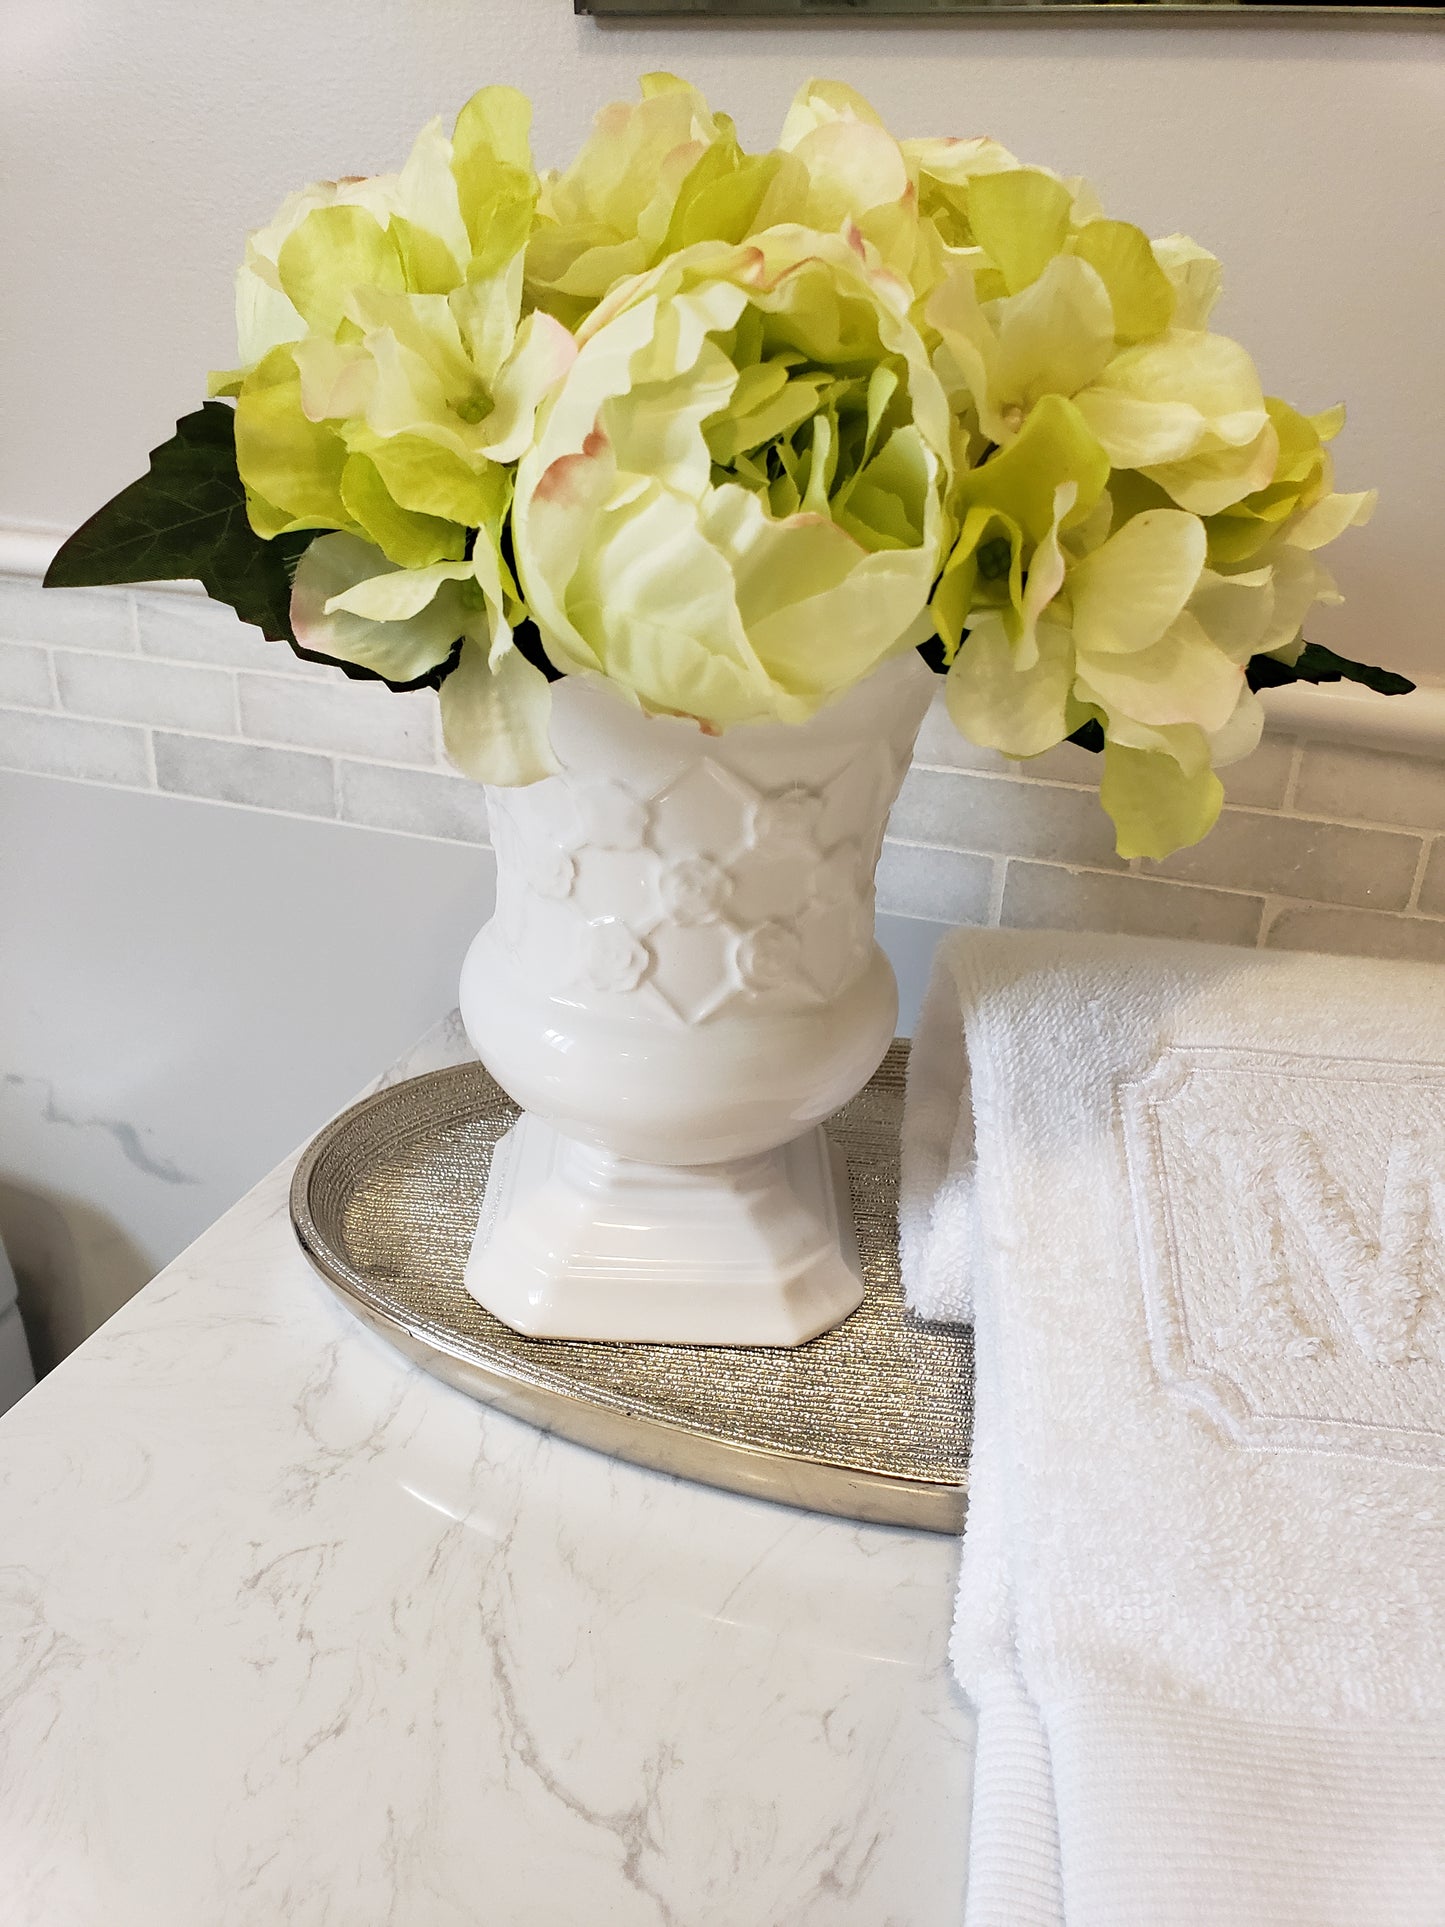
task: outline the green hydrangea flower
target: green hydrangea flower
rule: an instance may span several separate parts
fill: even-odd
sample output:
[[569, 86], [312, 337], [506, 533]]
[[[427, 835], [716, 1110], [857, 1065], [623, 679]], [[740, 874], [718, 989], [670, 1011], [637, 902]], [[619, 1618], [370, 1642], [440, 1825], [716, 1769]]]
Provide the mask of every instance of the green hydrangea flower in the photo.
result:
[[528, 103], [509, 88], [484, 89], [463, 108], [450, 139], [432, 122], [399, 175], [305, 190], [251, 241], [237, 294], [244, 368], [213, 382], [236, 399], [236, 455], [252, 525], [265, 538], [309, 528], [328, 532], [306, 550], [297, 571], [291, 623], [301, 645], [407, 686], [451, 665], [442, 684], [443, 726], [453, 760], [484, 781], [528, 781], [549, 769], [544, 676], [512, 648], [520, 601], [501, 552], [515, 462], [530, 441], [538, 404], [576, 352], [570, 333], [546, 313], [523, 316], [524, 258], [539, 189], [528, 152]]

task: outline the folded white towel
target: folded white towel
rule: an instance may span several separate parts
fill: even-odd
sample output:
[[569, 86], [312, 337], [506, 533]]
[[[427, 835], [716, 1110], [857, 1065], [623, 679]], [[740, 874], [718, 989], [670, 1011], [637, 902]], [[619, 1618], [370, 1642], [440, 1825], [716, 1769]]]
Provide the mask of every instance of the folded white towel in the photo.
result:
[[967, 1923], [980, 1927], [1441, 1927], [1445, 1920], [1445, 973], [1431, 968], [1046, 934], [976, 933], [946, 939], [914, 1044], [904, 1136], [904, 1266], [911, 1301], [927, 1315], [977, 1310], [978, 1416], [953, 1658], [981, 1714]]

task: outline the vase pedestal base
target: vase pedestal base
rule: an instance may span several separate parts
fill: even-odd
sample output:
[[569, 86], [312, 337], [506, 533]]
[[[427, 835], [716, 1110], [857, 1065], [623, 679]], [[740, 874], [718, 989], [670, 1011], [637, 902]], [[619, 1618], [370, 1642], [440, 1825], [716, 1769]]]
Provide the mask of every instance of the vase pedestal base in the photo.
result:
[[562, 1137], [544, 1122], [526, 1112], [496, 1148], [465, 1280], [470, 1296], [512, 1328], [532, 1337], [623, 1342], [794, 1347], [841, 1323], [862, 1302], [863, 1290], [843, 1156], [818, 1128], [774, 1151], [708, 1166], [672, 1167], [630, 1161]]

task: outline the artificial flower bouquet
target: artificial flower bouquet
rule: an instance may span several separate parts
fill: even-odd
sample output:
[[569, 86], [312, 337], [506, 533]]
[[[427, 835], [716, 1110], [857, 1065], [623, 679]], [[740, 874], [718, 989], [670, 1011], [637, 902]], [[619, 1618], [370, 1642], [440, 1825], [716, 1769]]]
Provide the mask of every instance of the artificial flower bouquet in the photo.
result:
[[537, 174], [524, 96], [489, 86], [465, 104], [450, 137], [430, 123], [399, 173], [309, 186], [249, 239], [237, 289], [239, 357], [136, 481], [68, 540], [46, 579], [60, 586], [192, 576], [274, 640], [397, 690], [438, 689], [449, 756], [481, 782], [522, 785], [549, 773], [549, 682], [564, 674], [602, 676], [645, 711], [695, 718], [704, 730], [807, 718], [897, 652], [917, 647], [945, 674], [949, 715], [973, 742], [1025, 759], [1069, 738], [1102, 752], [1101, 794], [1123, 855], [1159, 857], [1206, 834], [1222, 803], [1217, 770], [1258, 743], [1262, 685], [1350, 676], [1391, 692], [1411, 685], [1303, 644], [1308, 609], [1339, 598], [1317, 552], [1371, 510], [1373, 495], [1335, 493], [1328, 446], [1344, 420], [1265, 396], [1248, 352], [1208, 326], [1221, 268], [1200, 245], [1106, 217], [1088, 185], [1021, 162], [990, 138], [895, 140], [862, 98], [836, 82], [805, 86], [770, 153], [745, 153], [730, 122], [681, 79], [648, 75], [637, 103], [608, 106], [570, 168]]

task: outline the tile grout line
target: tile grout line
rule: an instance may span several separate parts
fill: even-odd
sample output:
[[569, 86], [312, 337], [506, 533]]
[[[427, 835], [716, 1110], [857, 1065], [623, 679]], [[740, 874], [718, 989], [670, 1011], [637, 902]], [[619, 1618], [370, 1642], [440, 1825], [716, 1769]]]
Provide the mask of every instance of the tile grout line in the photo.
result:
[[[96, 721], [157, 728], [201, 740], [230, 741], [302, 753], [336, 755], [376, 766], [450, 773], [436, 742], [439, 731], [433, 717], [426, 760], [409, 763], [363, 750], [281, 741], [247, 733], [240, 712], [241, 676], [260, 673], [302, 687], [325, 688], [333, 685], [280, 669], [258, 671], [227, 665], [101, 649], [63, 643], [35, 644], [48, 652], [52, 698], [49, 711]], [[61, 700], [58, 679], [59, 652], [115, 662], [133, 661], [227, 678], [233, 687], [236, 718], [234, 734], [225, 737], [179, 725], [99, 714], [67, 707]], [[1429, 837], [1438, 833], [1438, 825], [1383, 822], [1377, 817], [1340, 812], [1330, 815], [1300, 810], [1297, 803], [1299, 777], [1306, 744], [1294, 741], [1285, 793], [1278, 804], [1226, 803], [1225, 814], [1313, 824], [1321, 827], [1373, 831], [1386, 836], [1412, 835]], [[947, 778], [977, 778], [991, 784], [1095, 798], [1094, 786], [1054, 778], [916, 762], [911, 768], [925, 774]], [[0, 705], [24, 713], [35, 713], [26, 705]], [[957, 842], [926, 846], [962, 850]]]
[[1409, 897], [1405, 908], [1407, 913], [1418, 911], [1420, 899], [1436, 838], [1430, 836], [1422, 838], [1421, 848]]
[[380, 834], [394, 834], [437, 843], [447, 847], [491, 851], [492, 846], [485, 838], [463, 839], [388, 824], [366, 823], [354, 819], [319, 815], [265, 803], [246, 802], [168, 788], [150, 789], [141, 784], [129, 784], [91, 776], [77, 776], [55, 771], [13, 767], [0, 760], [0, 774], [30, 777], [104, 789], [127, 795], [141, 795], [226, 809], [238, 809], [275, 816], [291, 821], [335, 826]]
[[993, 859], [986, 927], [996, 929], [1002, 927], [1002, 913], [1008, 873], [1011, 859], [1005, 854]]
[[[142, 733], [146, 741], [150, 786], [22, 768], [11, 773], [82, 784], [132, 794], [146, 794], [221, 808], [236, 808], [299, 822], [334, 823], [346, 828], [406, 836], [455, 848], [491, 850], [486, 839], [458, 838], [391, 824], [365, 823], [338, 815], [324, 816], [271, 804], [219, 798], [159, 787], [154, 769], [154, 731], [143, 726]], [[1142, 880], [1164, 884], [1179, 892], [1254, 898], [1262, 903], [1257, 947], [1263, 947], [1280, 914], [1289, 908], [1378, 917], [1436, 928], [1445, 923], [1445, 917], [1416, 910], [1382, 911], [1363, 906], [1331, 903], [1227, 886], [1194, 883], [1162, 876]], [[1043, 859], [970, 852], [952, 852], [956, 854], [984, 856], [991, 866], [989, 911], [990, 927], [998, 927], [1009, 868], [1015, 860], [1072, 876], [1117, 878], [1124, 873], [1056, 863]], [[890, 838], [890, 842], [901, 848], [933, 848]], [[954, 927], [943, 919], [924, 917], [943, 929]], [[330, 759], [338, 777], [340, 759]], [[896, 910], [892, 914], [911, 915], [912, 911]], [[333, 791], [333, 808], [339, 806]]]
[[[1306, 745], [1298, 741], [1294, 746], [1290, 773], [1282, 799], [1276, 804], [1234, 802], [1226, 798], [1221, 815], [1262, 817], [1339, 828], [1375, 830], [1387, 835], [1431, 835], [1437, 826], [1399, 823], [1361, 815], [1328, 815], [1296, 808], [1294, 801], [1297, 780]], [[1029, 789], [1065, 791], [1097, 799], [1097, 787], [1089, 784], [1077, 784], [1056, 778], [915, 762], [909, 770], [946, 777], [978, 778], [990, 783]]]
[[[1445, 920], [1445, 916], [1406, 907], [1390, 908], [1304, 896], [1292, 896], [1260, 886], [1199, 881], [1141, 873], [1136, 880], [1189, 892], [1250, 899], [1272, 906], [1275, 914], [1287, 908], [1303, 908], [1335, 913], [1437, 923]], [[985, 861], [1009, 864], [1022, 863], [1084, 879], [1129, 880], [1131, 873], [1125, 870], [1099, 869], [1092, 866], [1024, 855], [1017, 852], [1004, 853], [947, 849], [943, 853], [975, 857]], [[944, 846], [917, 843], [911, 840], [888, 835], [885, 842], [894, 847], [938, 851]]]
[[108, 661], [131, 662], [183, 670], [196, 670], [234, 675], [249, 674], [272, 678], [312, 688], [346, 688], [341, 681], [313, 674], [284, 662], [263, 667], [252, 664], [238, 664], [170, 654], [138, 647], [134, 650], [101, 647], [87, 642], [53, 641], [38, 643], [28, 636], [0, 636], [0, 640], [63, 651], [67, 654], [94, 656]]
[[[55, 713], [58, 718], [113, 727], [154, 731], [183, 738], [187, 740], [251, 746], [250, 740], [235, 733], [220, 735], [163, 719], [118, 715], [98, 709], [77, 706], [63, 701]], [[270, 746], [256, 743], [256, 747]], [[6, 712], [0, 705], [0, 713]]]
[[1302, 739], [1294, 739], [1289, 770], [1286, 781], [1284, 792], [1278, 807], [1281, 814], [1294, 814], [1294, 801], [1303, 762], [1305, 745]]
[[216, 744], [236, 748], [256, 748], [276, 753], [354, 763], [365, 766], [424, 776], [441, 775], [474, 788], [481, 788], [451, 768], [440, 771], [428, 763], [400, 762], [364, 752], [324, 746], [281, 742], [270, 738], [247, 735], [217, 735], [212, 732], [184, 728], [164, 723], [144, 725], [108, 717], [89, 717], [67, 710], [64, 714], [79, 720], [113, 723], [122, 727], [153, 727], [165, 734], [178, 736], [192, 742]]

